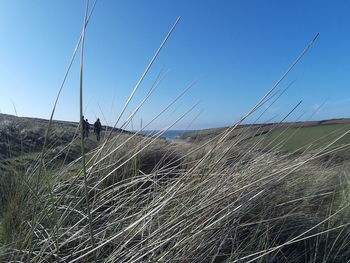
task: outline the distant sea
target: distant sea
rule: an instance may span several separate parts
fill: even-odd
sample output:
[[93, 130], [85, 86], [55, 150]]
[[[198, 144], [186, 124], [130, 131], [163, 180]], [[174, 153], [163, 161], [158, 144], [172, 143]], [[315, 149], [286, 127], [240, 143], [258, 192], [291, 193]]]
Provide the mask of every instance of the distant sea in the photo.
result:
[[[185, 132], [190, 132], [193, 130], [170, 130], [165, 132], [160, 136], [170, 141], [181, 141], [183, 140], [179, 138], [179, 134], [180, 135]], [[150, 135], [156, 134], [160, 130], [148, 130], [140, 132], [141, 134]]]

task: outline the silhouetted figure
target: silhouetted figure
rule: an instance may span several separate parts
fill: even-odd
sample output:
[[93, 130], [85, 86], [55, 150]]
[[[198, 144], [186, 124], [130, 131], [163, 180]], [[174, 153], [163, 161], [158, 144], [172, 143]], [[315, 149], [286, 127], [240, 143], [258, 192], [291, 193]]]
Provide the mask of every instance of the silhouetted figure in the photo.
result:
[[89, 137], [90, 123], [89, 124], [88, 119], [85, 120], [85, 125], [84, 129], [85, 135], [87, 138]]
[[102, 126], [100, 122], [100, 121], [99, 117], [94, 124], [94, 133], [96, 134], [96, 138], [98, 142], [100, 139], [100, 133], [102, 129]]

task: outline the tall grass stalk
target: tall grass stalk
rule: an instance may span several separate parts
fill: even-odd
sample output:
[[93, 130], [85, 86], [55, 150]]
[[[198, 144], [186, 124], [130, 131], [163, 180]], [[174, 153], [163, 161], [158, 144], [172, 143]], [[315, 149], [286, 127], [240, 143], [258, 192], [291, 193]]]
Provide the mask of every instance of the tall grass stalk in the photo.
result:
[[[71, 68], [76, 56], [78, 50], [80, 46], [83, 32], [80, 36], [72, 55], [61, 84], [53, 106], [48, 124], [44, 137], [44, 141], [43, 144], [42, 149], [38, 158], [38, 164], [39, 162], [37, 180], [35, 185], [36, 189], [35, 191], [39, 191], [40, 180], [42, 173], [42, 171], [46, 169], [45, 166], [45, 157], [47, 145], [50, 137], [51, 127], [52, 129], [52, 123], [57, 104], [62, 91], [65, 84]], [[39, 199], [34, 199], [34, 206], [33, 213], [34, 217], [32, 230], [36, 228], [36, 212], [38, 204]], [[84, 26], [84, 31], [95, 9], [98, 0], [95, 0], [91, 11], [88, 17], [85, 22], [87, 23]], [[47, 185], [50, 190], [51, 186], [50, 180], [44, 172], [44, 177]], [[28, 254], [32, 254], [30, 250]], [[46, 217], [49, 217], [47, 213]]]
[[[80, 116], [80, 120], [81, 142], [82, 165], [84, 180], [84, 185], [85, 197], [88, 219], [89, 225], [89, 229], [92, 247], [95, 248], [95, 242], [92, 225], [92, 217], [90, 209], [90, 202], [88, 194], [88, 186], [86, 169], [85, 142], [84, 143], [85, 137], [85, 130], [86, 128], [84, 124], [85, 121], [83, 115], [83, 77], [84, 55], [84, 48], [86, 28], [88, 14], [89, 4], [89, 0], [86, 0], [86, 6], [84, 19], [82, 35], [81, 40], [81, 45], [80, 68]], [[96, 255], [94, 254], [95, 262], [96, 260]]]

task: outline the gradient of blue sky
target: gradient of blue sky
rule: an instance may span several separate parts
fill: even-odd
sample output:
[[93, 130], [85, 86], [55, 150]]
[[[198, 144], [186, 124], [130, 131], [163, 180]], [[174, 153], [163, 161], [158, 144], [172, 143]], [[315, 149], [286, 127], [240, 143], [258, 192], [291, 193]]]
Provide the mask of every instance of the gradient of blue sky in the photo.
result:
[[[255, 104], [284, 72], [315, 34], [320, 33], [319, 39], [310, 51], [281, 85], [282, 89], [292, 81], [296, 81], [286, 93], [266, 114], [262, 121], [272, 118], [278, 122], [301, 99], [304, 104], [287, 120], [296, 120], [305, 111], [304, 120], [327, 98], [327, 103], [312, 119], [349, 117], [350, 107], [350, 28], [350, 1], [303, 0], [275, 0], [271, 1], [249, 0], [225, 1], [151, 0], [100, 0], [87, 30], [85, 57], [85, 83], [84, 104], [86, 117], [93, 121], [97, 116], [110, 124], [115, 120], [128, 96], [163, 38], [178, 16], [183, 18], [126, 112], [130, 113], [147, 92], [160, 70], [170, 70], [159, 88], [134, 120], [134, 128], [139, 126], [140, 118], [145, 124], [194, 80], [198, 79], [197, 83], [178, 103], [150, 127], [156, 129], [169, 124], [194, 104], [201, 101], [198, 107], [173, 128], [184, 129], [200, 111], [203, 111], [190, 128], [201, 128], [227, 125], [238, 119]], [[62, 0], [58, 1], [36, 0], [0, 0], [0, 109], [2, 113], [14, 114], [14, 104], [19, 115], [49, 118], [51, 109], [76, 42], [81, 32], [85, 1], [81, 0]], [[65, 86], [54, 119], [77, 120], [79, 115], [79, 62], [77, 59]]]

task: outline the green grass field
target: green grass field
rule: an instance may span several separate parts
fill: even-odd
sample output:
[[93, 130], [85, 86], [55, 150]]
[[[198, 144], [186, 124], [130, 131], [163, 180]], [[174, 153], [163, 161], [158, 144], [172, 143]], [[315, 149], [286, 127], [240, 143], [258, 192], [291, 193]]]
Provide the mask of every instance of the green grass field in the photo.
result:
[[[331, 148], [342, 146], [350, 143], [350, 134], [343, 135], [350, 129], [350, 124], [333, 124], [331, 125], [323, 125], [311, 127], [305, 127], [285, 129], [277, 129], [272, 131], [267, 134], [263, 135], [262, 145], [265, 148], [269, 150], [278, 147], [283, 150], [290, 152], [294, 152], [296, 151], [300, 153], [306, 151], [317, 151], [333, 141], [337, 140]], [[350, 159], [350, 148], [346, 147], [345, 149], [333, 153], [341, 158]], [[258, 140], [262, 138], [256, 137], [251, 140]]]
[[[304, 151], [312, 153], [319, 151], [327, 145], [334, 141], [336, 141], [331, 147], [327, 148], [328, 150], [343, 146], [345, 147], [332, 153], [335, 157], [343, 159], [350, 159], [350, 147], [345, 146], [350, 143], [350, 134], [345, 134], [350, 128], [350, 123], [339, 123], [322, 125], [318, 125], [315, 123], [304, 123], [300, 124], [296, 123], [287, 123], [282, 125], [278, 124], [245, 126], [239, 127], [230, 132], [226, 138], [227, 141], [236, 140], [240, 140], [240, 144], [246, 144], [247, 146], [259, 143], [262, 150], [267, 151], [278, 149], [282, 151], [289, 152], [303, 153]], [[195, 142], [204, 142], [220, 136], [227, 128], [216, 128], [184, 133], [182, 136], [183, 139], [187, 139]]]

